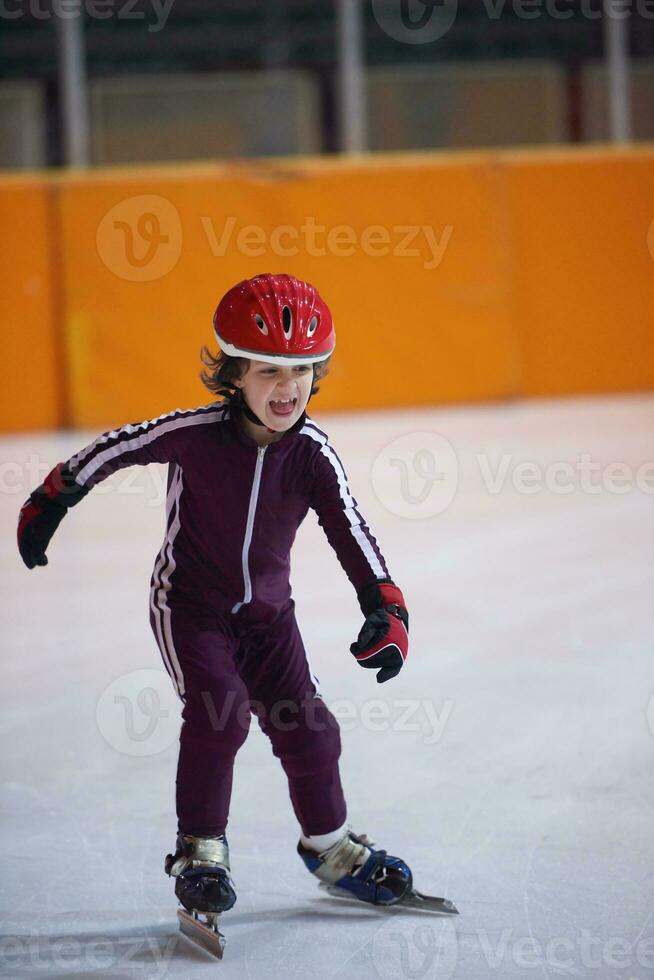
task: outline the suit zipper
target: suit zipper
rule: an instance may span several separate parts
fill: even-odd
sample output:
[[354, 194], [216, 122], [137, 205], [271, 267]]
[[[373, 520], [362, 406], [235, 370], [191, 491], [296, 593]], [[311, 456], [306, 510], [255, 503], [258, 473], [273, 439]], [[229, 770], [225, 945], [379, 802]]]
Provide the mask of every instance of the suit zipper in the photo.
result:
[[242, 552], [242, 565], [245, 588], [244, 598], [233, 606], [231, 612], [236, 613], [245, 604], [249, 603], [252, 598], [252, 587], [248, 563], [249, 550], [251, 542], [255, 514], [258, 496], [264, 457], [267, 446], [259, 447], [250, 498], [246, 529]]

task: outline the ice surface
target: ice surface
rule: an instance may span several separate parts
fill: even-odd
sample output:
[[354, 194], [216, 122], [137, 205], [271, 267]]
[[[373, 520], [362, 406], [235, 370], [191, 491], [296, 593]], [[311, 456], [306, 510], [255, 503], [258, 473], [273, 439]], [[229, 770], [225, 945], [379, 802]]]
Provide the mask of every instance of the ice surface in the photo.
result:
[[354, 594], [311, 511], [299, 532], [293, 554], [292, 580], [299, 624], [326, 699], [339, 714], [343, 733], [342, 773], [351, 824], [412, 865], [418, 888], [453, 898], [462, 914], [454, 921], [345, 905], [323, 895], [295, 853], [298, 831], [281, 768], [256, 726], [237, 759], [228, 836], [239, 903], [221, 920], [228, 946], [220, 964], [177, 934], [173, 882], [163, 874], [163, 857], [175, 842], [174, 787], [179, 709], [148, 625], [149, 575], [163, 532], [164, 466], [125, 471], [98, 488], [67, 517], [50, 546], [48, 568], [24, 569], [14, 545], [19, 504], [53, 464], [95, 438], [96, 432], [24, 435], [1, 440], [3, 684], [3, 844], [1, 969], [9, 977], [196, 978], [211, 976], [277, 980], [350, 978], [474, 980], [534, 977], [651, 978], [654, 974], [654, 465], [654, 397], [632, 396], [504, 403], [482, 406], [329, 415], [312, 410], [346, 464], [352, 491], [407, 599], [411, 618], [411, 655], [401, 676], [382, 686], [348, 654], [361, 620]]

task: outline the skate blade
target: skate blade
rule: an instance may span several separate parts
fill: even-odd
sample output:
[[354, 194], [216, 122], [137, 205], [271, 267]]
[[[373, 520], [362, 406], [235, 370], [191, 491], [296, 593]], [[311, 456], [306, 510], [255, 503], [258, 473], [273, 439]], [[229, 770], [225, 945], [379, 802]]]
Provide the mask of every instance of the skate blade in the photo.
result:
[[453, 902], [445, 898], [427, 895], [413, 889], [405, 899], [400, 904], [411, 908], [420, 909], [440, 914], [454, 915], [458, 915], [459, 911]]
[[[213, 925], [196, 917], [185, 909], [179, 908], [177, 914], [181, 933], [216, 957], [222, 960], [226, 939], [218, 930], [216, 913], [213, 918]], [[207, 915], [207, 913], [198, 913], [198, 915]]]
[[439, 897], [426, 895], [414, 889], [402, 901], [389, 905], [378, 905], [363, 902], [344, 889], [320, 881], [319, 887], [324, 890], [330, 895], [341, 900], [347, 900], [359, 906], [366, 905], [372, 908], [383, 910], [404, 909], [414, 909], [441, 915], [458, 915], [459, 911], [450, 900]]

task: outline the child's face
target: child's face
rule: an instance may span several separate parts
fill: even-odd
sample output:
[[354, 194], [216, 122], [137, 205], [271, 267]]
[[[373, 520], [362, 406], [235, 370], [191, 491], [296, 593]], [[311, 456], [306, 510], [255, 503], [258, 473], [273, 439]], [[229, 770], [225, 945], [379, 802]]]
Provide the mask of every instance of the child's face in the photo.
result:
[[[288, 430], [297, 420], [306, 407], [310, 394], [313, 378], [312, 364], [303, 364], [288, 366], [277, 366], [261, 361], [251, 360], [249, 368], [241, 379], [236, 380], [235, 384], [243, 390], [247, 403], [255, 414], [270, 428], [280, 431]], [[272, 402], [282, 402], [288, 399], [294, 399], [292, 406], [280, 404], [273, 408]]]

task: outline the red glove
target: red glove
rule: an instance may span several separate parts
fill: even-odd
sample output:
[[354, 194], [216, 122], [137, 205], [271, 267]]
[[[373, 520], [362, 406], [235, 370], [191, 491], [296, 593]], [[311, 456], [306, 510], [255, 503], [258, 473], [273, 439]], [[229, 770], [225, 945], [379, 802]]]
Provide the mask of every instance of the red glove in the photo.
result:
[[70, 506], [73, 506], [88, 493], [88, 489], [78, 485], [63, 463], [59, 463], [48, 475], [42, 485], [32, 492], [21, 508], [17, 534], [18, 546], [22, 559], [28, 568], [47, 565], [48, 561], [45, 553], [50, 540]]
[[401, 669], [408, 654], [408, 614], [401, 591], [389, 578], [382, 580], [372, 580], [358, 594], [359, 604], [366, 619], [359, 633], [357, 641], [350, 646], [350, 650], [362, 667], [381, 668], [377, 674], [377, 682], [381, 683], [397, 675]]

